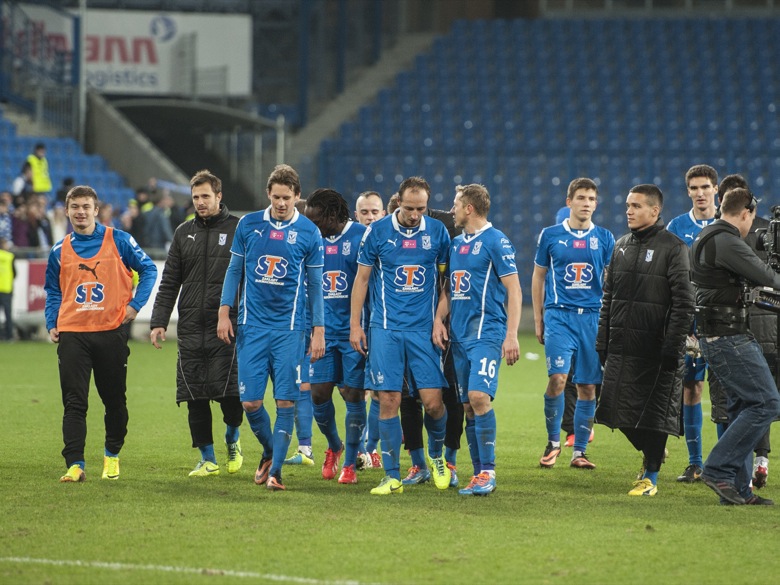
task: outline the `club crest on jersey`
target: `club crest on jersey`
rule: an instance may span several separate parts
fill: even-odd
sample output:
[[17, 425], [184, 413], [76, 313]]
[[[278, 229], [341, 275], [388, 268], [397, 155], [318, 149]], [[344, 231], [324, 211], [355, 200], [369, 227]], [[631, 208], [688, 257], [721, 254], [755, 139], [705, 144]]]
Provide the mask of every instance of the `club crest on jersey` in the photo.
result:
[[227, 240], [227, 234], [225, 233], [220, 233], [219, 236], [218, 246], [223, 246], [226, 244]]
[[592, 265], [585, 263], [574, 262], [567, 265], [564, 272], [564, 280], [568, 283], [567, 288], [587, 288], [592, 280], [594, 273]]
[[453, 294], [461, 294], [470, 291], [470, 278], [471, 276], [469, 272], [465, 270], [453, 270], [450, 276], [451, 290]]
[[105, 295], [104, 284], [97, 282], [86, 282], [78, 285], [75, 292], [75, 302], [80, 305], [76, 312], [84, 311], [103, 310], [103, 306], [99, 306], [105, 299]]
[[338, 270], [325, 271], [322, 276], [323, 290], [325, 294], [341, 293], [345, 292], [348, 288], [347, 274], [342, 271]]
[[336, 245], [328, 245], [326, 246], [325, 247], [325, 251], [326, 255], [330, 255], [337, 254], [338, 252], [338, 246]]
[[404, 240], [402, 246], [403, 249], [416, 249], [416, 244], [417, 244], [416, 240]]
[[592, 250], [598, 250], [599, 248], [599, 243], [598, 238], [594, 236], [589, 238], [589, 243], [591, 251]]
[[396, 268], [394, 282], [396, 286], [401, 287], [399, 290], [406, 292], [419, 292], [425, 283], [425, 267], [418, 265], [403, 265]]
[[274, 284], [283, 284], [275, 281], [285, 277], [287, 273], [288, 261], [284, 257], [269, 255], [259, 256], [255, 272], [263, 279], [257, 282], [269, 282], [273, 281]]
[[288, 233], [287, 238], [287, 243], [290, 244], [295, 244], [297, 240], [297, 232], [292, 230], [291, 229]]
[[647, 250], [646, 256], [645, 258], [645, 262], [651, 262], [654, 254], [654, 250]]
[[351, 252], [351, 242], [349, 241], [345, 241], [342, 245], [342, 255], [348, 256]]
[[431, 248], [431, 237], [428, 235], [423, 235], [422, 238], [422, 245], [423, 249], [428, 250], [432, 249]]
[[474, 247], [472, 251], [472, 255], [477, 255], [479, 254], [481, 249], [482, 243], [483, 242], [479, 241], [474, 244]]

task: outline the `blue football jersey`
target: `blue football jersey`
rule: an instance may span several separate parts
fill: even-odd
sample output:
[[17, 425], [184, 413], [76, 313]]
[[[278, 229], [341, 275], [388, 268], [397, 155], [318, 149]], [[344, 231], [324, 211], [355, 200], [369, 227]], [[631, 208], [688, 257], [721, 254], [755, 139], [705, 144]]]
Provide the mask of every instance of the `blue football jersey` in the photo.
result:
[[366, 227], [357, 222], [349, 221], [342, 232], [336, 236], [322, 238], [324, 249], [324, 265], [322, 277], [322, 285], [325, 304], [325, 335], [327, 339], [349, 339], [350, 329], [350, 311], [351, 293], [357, 269], [357, 258], [362, 239], [366, 231]]
[[483, 339], [494, 339], [503, 341], [506, 335], [506, 316], [505, 304], [507, 292], [500, 278], [517, 273], [514, 245], [502, 232], [488, 224], [475, 234], [462, 234], [454, 239], [450, 248], [449, 266], [448, 270], [451, 302], [450, 327], [452, 340], [458, 342]]
[[615, 241], [613, 234], [607, 229], [592, 224], [588, 230], [577, 230], [570, 228], [568, 219], [560, 224], [543, 229], [539, 237], [535, 259], [535, 264], [548, 270], [545, 289], [545, 308], [567, 308], [600, 309], [603, 292], [603, 276], [612, 254]]
[[680, 215], [672, 219], [667, 226], [667, 230], [675, 234], [681, 239], [690, 247], [702, 229], [715, 221], [715, 218], [710, 219], [696, 220], [693, 214], [693, 209], [688, 212]]
[[305, 268], [323, 266], [323, 252], [321, 235], [316, 225], [296, 210], [292, 219], [286, 223], [271, 219], [269, 208], [245, 215], [239, 220], [230, 253], [243, 258], [244, 270], [244, 279], [239, 301], [238, 324], [277, 329], [304, 330], [307, 326], [305, 317], [306, 303]]
[[407, 228], [400, 225], [395, 213], [371, 224], [367, 230], [357, 259], [360, 264], [373, 267], [370, 297], [371, 307], [370, 323], [372, 327], [396, 330], [431, 330], [438, 297], [438, 268], [446, 266], [450, 238], [443, 223], [433, 218], [424, 216], [417, 228]]

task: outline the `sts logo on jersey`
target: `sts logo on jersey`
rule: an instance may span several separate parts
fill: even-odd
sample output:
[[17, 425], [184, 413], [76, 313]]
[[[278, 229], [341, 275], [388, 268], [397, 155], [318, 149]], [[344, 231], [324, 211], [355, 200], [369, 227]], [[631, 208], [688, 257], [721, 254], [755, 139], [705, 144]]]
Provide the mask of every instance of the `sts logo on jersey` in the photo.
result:
[[425, 267], [418, 265], [405, 265], [397, 267], [395, 273], [394, 283], [400, 292], [421, 292], [425, 283]]
[[280, 279], [284, 278], [287, 274], [288, 261], [284, 257], [269, 255], [264, 255], [259, 257], [255, 271], [261, 278], [254, 281], [268, 284], [281, 285]]
[[589, 288], [593, 277], [593, 266], [587, 263], [577, 262], [567, 264], [564, 274], [564, 280], [568, 283], [567, 288]]
[[325, 299], [332, 298], [346, 298], [347, 296], [348, 285], [347, 276], [343, 271], [337, 270], [325, 271], [322, 276], [322, 285]]
[[467, 299], [471, 297], [465, 297], [465, 293], [469, 292], [471, 287], [470, 281], [471, 275], [467, 270], [453, 270], [450, 276], [450, 281], [452, 297], [453, 300], [460, 299]]
[[104, 284], [97, 282], [86, 282], [78, 285], [76, 291], [75, 302], [80, 305], [76, 312], [84, 311], [103, 310], [103, 306], [97, 306], [104, 301], [105, 297]]

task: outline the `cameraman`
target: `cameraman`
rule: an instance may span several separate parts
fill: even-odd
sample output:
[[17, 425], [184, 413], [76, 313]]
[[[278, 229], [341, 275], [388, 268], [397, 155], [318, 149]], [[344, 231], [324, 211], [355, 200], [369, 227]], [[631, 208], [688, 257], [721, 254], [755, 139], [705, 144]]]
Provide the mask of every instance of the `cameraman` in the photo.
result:
[[780, 289], [780, 277], [761, 261], [743, 240], [748, 233], [755, 217], [757, 201], [748, 189], [738, 188], [725, 193], [721, 206], [721, 219], [703, 229], [691, 248], [692, 281], [695, 285], [697, 334], [704, 357], [725, 391], [728, 401], [729, 425], [707, 458], [701, 480], [730, 504], [772, 505], [773, 501], [754, 495], [750, 486], [752, 451], [780, 410], [780, 396], [760, 347], [747, 327], [747, 308], [743, 298], [743, 282]]

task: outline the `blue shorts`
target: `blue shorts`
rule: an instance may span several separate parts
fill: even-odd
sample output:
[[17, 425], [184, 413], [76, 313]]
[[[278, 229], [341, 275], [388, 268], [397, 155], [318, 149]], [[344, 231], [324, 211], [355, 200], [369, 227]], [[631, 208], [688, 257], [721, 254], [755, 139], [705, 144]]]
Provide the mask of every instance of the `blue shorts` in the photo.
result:
[[430, 332], [388, 330], [372, 326], [370, 334], [371, 343], [367, 359], [366, 389], [378, 391], [396, 391], [401, 392], [405, 375], [410, 386], [417, 389], [440, 388], [446, 385], [440, 351], [433, 345]]
[[575, 384], [600, 384], [602, 380], [602, 370], [595, 344], [597, 335], [599, 314], [598, 310], [585, 310], [581, 313], [576, 310], [556, 309], [545, 309], [544, 318], [544, 343], [548, 376], [555, 374], [568, 374], [571, 368], [572, 357], [576, 355], [574, 372], [572, 380]]
[[238, 327], [237, 340], [238, 379], [240, 399], [245, 402], [264, 400], [266, 387], [269, 377], [273, 377], [273, 395], [276, 400], [297, 401], [299, 394], [299, 371], [305, 347], [304, 331], [277, 330], [243, 325]]
[[494, 400], [498, 384], [498, 373], [501, 362], [502, 340], [474, 340], [462, 342], [455, 342], [451, 344], [459, 398], [462, 403], [469, 403], [468, 393], [470, 390], [484, 392]]
[[307, 355], [310, 348], [311, 340], [311, 330], [306, 330], [304, 333], [304, 354], [299, 365], [298, 372], [298, 376], [296, 382], [299, 384], [306, 384], [310, 383], [310, 377], [313, 364], [311, 364], [311, 356]]
[[692, 356], [685, 354], [685, 371], [684, 382], [699, 381], [704, 381], [707, 364], [705, 359], [703, 357], [693, 358]]
[[328, 339], [326, 343], [325, 353], [323, 357], [310, 366], [311, 373], [310, 380], [312, 384], [326, 383], [341, 384], [352, 388], [363, 389], [365, 370], [365, 358], [352, 348], [348, 339]]

